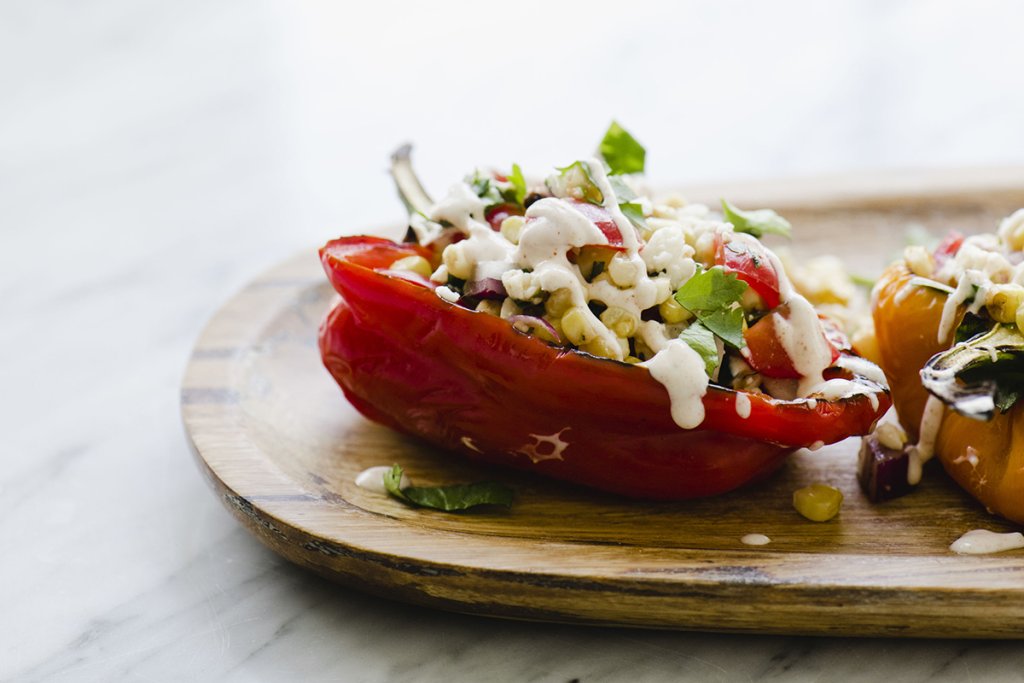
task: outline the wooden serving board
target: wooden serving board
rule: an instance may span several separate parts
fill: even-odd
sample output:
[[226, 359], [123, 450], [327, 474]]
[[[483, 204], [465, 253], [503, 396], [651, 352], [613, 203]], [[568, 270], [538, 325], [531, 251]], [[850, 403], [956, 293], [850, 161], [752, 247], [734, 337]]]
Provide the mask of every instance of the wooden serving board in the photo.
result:
[[[1024, 551], [987, 556], [956, 556], [947, 547], [962, 533], [978, 526], [1004, 532], [1013, 527], [991, 517], [933, 467], [916, 493], [876, 506], [861, 495], [855, 480], [856, 439], [814, 452], [797, 452], [773, 479], [720, 498], [668, 504], [631, 501], [517, 473], [477, 466], [366, 421], [351, 408], [320, 363], [315, 341], [318, 324], [334, 298], [312, 249], [255, 280], [221, 309], [196, 343], [181, 392], [183, 416], [199, 463], [230, 511], [263, 542], [283, 556], [318, 573], [386, 597], [463, 612], [522, 619], [740, 632], [941, 637], [1021, 637], [1024, 633]], [[953, 227], [968, 232], [993, 229], [998, 218], [1024, 205], [1024, 168], [967, 172], [848, 177], [822, 181], [732, 186], [718, 190], [740, 205], [771, 205], [784, 212], [796, 227], [798, 252], [840, 254], [859, 272], [876, 273], [901, 248], [907, 228], [916, 225], [937, 233]], [[509, 512], [450, 514], [414, 509], [355, 487], [354, 478], [364, 467], [401, 463], [418, 484], [500, 479], [515, 487], [518, 500]], [[809, 523], [791, 509], [792, 491], [815, 481], [839, 486], [846, 498], [840, 516], [827, 523]], [[766, 533], [773, 541], [764, 547], [745, 546], [739, 539], [747, 533]], [[717, 195], [695, 189], [693, 198], [716, 200]]]

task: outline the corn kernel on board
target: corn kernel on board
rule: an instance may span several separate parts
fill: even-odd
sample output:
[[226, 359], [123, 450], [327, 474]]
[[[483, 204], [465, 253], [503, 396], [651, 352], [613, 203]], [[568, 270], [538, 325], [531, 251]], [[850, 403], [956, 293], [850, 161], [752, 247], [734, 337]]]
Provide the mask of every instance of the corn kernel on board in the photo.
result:
[[[1021, 637], [1024, 633], [1024, 550], [988, 556], [956, 556], [947, 546], [968, 529], [1013, 530], [1013, 526], [990, 517], [933, 467], [913, 495], [872, 506], [859, 491], [854, 475], [857, 441], [849, 440], [813, 453], [798, 451], [772, 479], [719, 498], [667, 504], [636, 502], [462, 461], [366, 421], [351, 408], [319, 362], [316, 327], [333, 300], [312, 248], [255, 280], [221, 309], [197, 342], [181, 391], [182, 411], [198, 463], [229, 510], [266, 545], [290, 560], [330, 578], [387, 597], [459, 612], [532, 620], [740, 632], [933, 637]], [[744, 205], [773, 206], [794, 223], [796, 254], [838, 253], [855, 273], [875, 274], [902, 249], [907, 231], [992, 230], [999, 218], [1024, 205], [1024, 169], [979, 169], [940, 173], [894, 173], [686, 189], [689, 198], [714, 202], [720, 194]], [[411, 508], [356, 487], [353, 480], [364, 468], [398, 462], [420, 484], [499, 479], [515, 487], [518, 499], [510, 511], [454, 515]], [[793, 511], [792, 492], [817, 481], [840, 488], [845, 498], [840, 514], [825, 524], [809, 522]], [[746, 545], [740, 538], [759, 533], [772, 539], [767, 545]]]

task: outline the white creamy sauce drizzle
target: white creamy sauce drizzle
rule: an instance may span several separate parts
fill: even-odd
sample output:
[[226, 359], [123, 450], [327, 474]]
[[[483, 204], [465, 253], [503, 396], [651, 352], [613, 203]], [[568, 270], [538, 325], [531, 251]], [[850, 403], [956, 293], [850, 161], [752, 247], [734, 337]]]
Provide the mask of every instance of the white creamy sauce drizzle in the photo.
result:
[[[384, 485], [383, 479], [385, 474], [391, 471], [392, 466], [375, 466], [367, 469], [358, 474], [354, 481], [357, 486], [370, 492], [379, 494], [386, 495], [387, 491]], [[405, 488], [409, 486], [411, 482], [403, 472], [400, 483], [400, 488]]]
[[907, 478], [909, 484], [916, 485], [920, 482], [924, 464], [933, 457], [935, 443], [944, 413], [945, 406], [941, 400], [933, 396], [929, 396], [923, 412], [918, 443], [911, 447], [909, 451]]
[[775, 329], [778, 340], [801, 377], [797, 390], [798, 397], [810, 395], [814, 388], [824, 382], [823, 371], [832, 365], [832, 350], [824, 336], [817, 313], [807, 299], [795, 291], [780, 260], [774, 253], [766, 249], [760, 249], [760, 245], [753, 236], [742, 233], [731, 233], [731, 241], [747, 242], [752, 250], [763, 251], [777, 274], [781, 304], [788, 304], [790, 313], [787, 319], [778, 314], [775, 319]]
[[668, 340], [662, 350], [656, 353], [654, 357], [640, 365], [647, 368], [653, 378], [664, 385], [670, 397], [672, 418], [678, 426], [684, 429], [694, 429], [703, 422], [705, 415], [702, 399], [707, 390], [709, 379], [705, 371], [704, 361], [698, 353], [684, 342], [678, 339]]
[[761, 546], [769, 544], [771, 540], [768, 536], [758, 533], [745, 534], [740, 540], [743, 544], [754, 546]]
[[[978, 304], [978, 309], [985, 304], [985, 293], [988, 288], [987, 281], [981, 271], [969, 270], [963, 273], [953, 293], [948, 295], [944, 304], [936, 339], [941, 343], [946, 343], [953, 331], [959, 308], [963, 303], [972, 297], [974, 298], [971, 308]], [[974, 295], [976, 286], [978, 289], [977, 296]]]
[[884, 387], [888, 385], [887, 379], [884, 373], [879, 366], [863, 358], [854, 356], [843, 355], [836, 361], [835, 365], [839, 367], [861, 376]]
[[[485, 222], [485, 203], [466, 182], [457, 184], [429, 212], [433, 222], [446, 221], [468, 236], [454, 245], [474, 267], [474, 279], [499, 276], [508, 291], [523, 294], [568, 290], [572, 305], [579, 308], [611, 357], [622, 361], [628, 351], [613, 332], [586, 305], [593, 301], [625, 310], [639, 322], [636, 335], [655, 355], [642, 364], [669, 392], [673, 420], [682, 428], [695, 428], [704, 421], [703, 399], [709, 383], [701, 356], [682, 341], [670, 338], [665, 325], [656, 321], [640, 321], [642, 312], [667, 300], [673, 291], [697, 272], [693, 251], [681, 226], [673, 225], [658, 228], [645, 246], [630, 220], [623, 214], [601, 160], [588, 159], [591, 179], [604, 196], [603, 206], [620, 231], [625, 251], [616, 255], [608, 267], [617, 271], [616, 284], [603, 277], [589, 283], [567, 257], [568, 249], [608, 243], [606, 235], [570, 201], [553, 197], [541, 199], [530, 205], [516, 246]], [[823, 371], [831, 365], [831, 349], [823, 335], [819, 319], [811, 304], [794, 290], [779, 259], [750, 235], [734, 232], [731, 224], [701, 219], [706, 210], [688, 227], [748, 245], [758, 253], [765, 253], [778, 277], [781, 300], [790, 310], [788, 321], [779, 316], [776, 328], [780, 342], [802, 379], [788, 392], [802, 398], [816, 392], [831, 400], [867, 393], [877, 407], [877, 396], [863, 385], [843, 380], [823, 381]], [[746, 419], [751, 411], [749, 397], [738, 392], [736, 402], [737, 415]], [[458, 293], [446, 287], [438, 287], [437, 296], [449, 301], [458, 300]], [[630, 282], [628, 287], [620, 287], [623, 277]], [[443, 280], [440, 270], [434, 277]]]
[[1024, 536], [1019, 532], [999, 533], [983, 529], [977, 529], [966, 532], [949, 546], [951, 551], [958, 554], [988, 554], [1024, 548]]
[[743, 392], [737, 392], [735, 396], [735, 409], [736, 413], [740, 418], [745, 419], [749, 418], [751, 411], [751, 404], [749, 395]]

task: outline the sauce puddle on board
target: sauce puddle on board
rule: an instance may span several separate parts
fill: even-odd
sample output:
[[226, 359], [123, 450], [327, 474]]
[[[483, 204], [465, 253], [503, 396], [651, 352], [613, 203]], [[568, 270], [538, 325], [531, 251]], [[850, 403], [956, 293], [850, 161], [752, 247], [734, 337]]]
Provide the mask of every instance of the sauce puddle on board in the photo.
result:
[[1000, 533], [982, 529], [974, 529], [964, 534], [950, 545], [950, 550], [958, 554], [988, 554], [1024, 548], [1024, 536], [1020, 532]]
[[743, 544], [754, 546], [761, 546], [769, 544], [772, 541], [769, 537], [763, 534], [755, 533], [744, 535], [740, 540]]

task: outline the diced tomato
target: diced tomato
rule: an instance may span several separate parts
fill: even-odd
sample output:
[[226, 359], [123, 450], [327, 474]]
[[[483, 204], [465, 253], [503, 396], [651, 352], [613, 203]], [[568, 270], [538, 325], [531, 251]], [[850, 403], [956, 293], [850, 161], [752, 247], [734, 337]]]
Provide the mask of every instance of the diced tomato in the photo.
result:
[[933, 254], [935, 261], [937, 267], [941, 267], [943, 263], [956, 255], [964, 242], [964, 235], [956, 231], [950, 231], [935, 249]]
[[[765, 316], [744, 332], [746, 347], [743, 352], [744, 357], [753, 369], [765, 376], [776, 378], [800, 378], [801, 374], [797, 370], [779, 339], [775, 324], [779, 318], [788, 319], [789, 311], [788, 306], [784, 305], [773, 312]], [[849, 349], [850, 345], [845, 335], [832, 320], [819, 316], [822, 323], [822, 334], [832, 350], [831, 362], [835, 362], [841, 354], [840, 349]]]
[[603, 207], [579, 200], [567, 200], [572, 203], [573, 207], [594, 223], [607, 239], [609, 248], [624, 252], [625, 248], [621, 231], [609, 212]]
[[715, 262], [723, 267], [726, 271], [734, 273], [739, 279], [747, 283], [764, 301], [766, 310], [771, 310], [778, 306], [780, 301], [779, 284], [779, 276], [765, 249], [755, 240], [746, 241], [732, 240], [726, 241], [721, 234], [716, 237]]
[[516, 204], [506, 203], [504, 204], [499, 204], [489, 207], [485, 212], [485, 218], [494, 231], [500, 231], [502, 222], [511, 215], [524, 215], [524, 209]]

